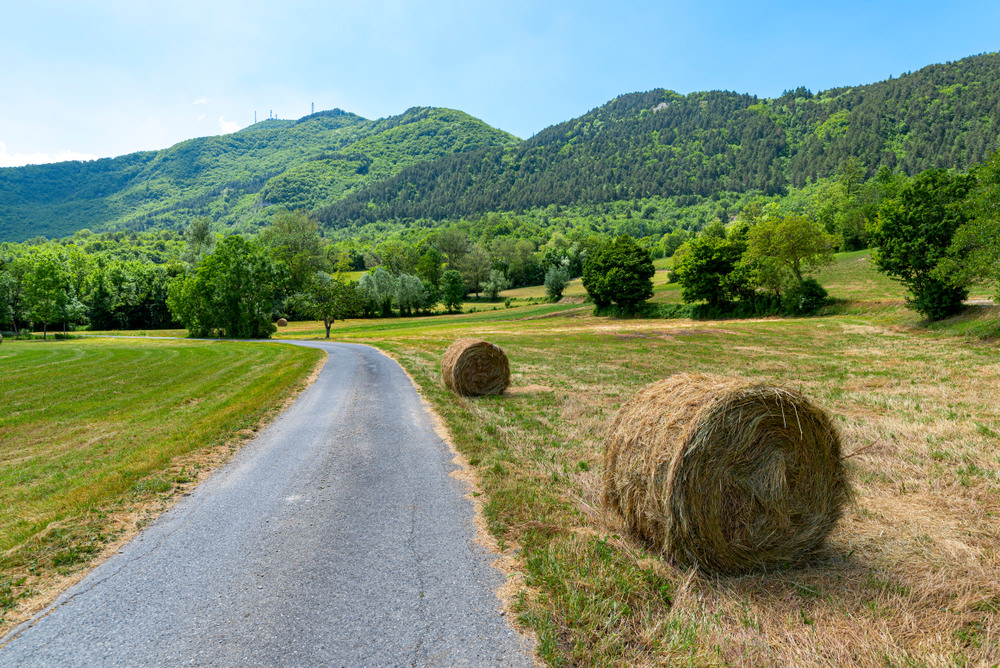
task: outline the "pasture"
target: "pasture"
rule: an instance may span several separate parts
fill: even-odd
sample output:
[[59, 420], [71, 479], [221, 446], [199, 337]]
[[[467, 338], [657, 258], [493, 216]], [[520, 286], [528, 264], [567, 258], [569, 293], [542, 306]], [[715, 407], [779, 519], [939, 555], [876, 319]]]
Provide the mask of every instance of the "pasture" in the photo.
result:
[[[866, 254], [844, 254], [818, 277], [838, 301], [819, 317], [707, 321], [673, 320], [617, 320], [593, 316], [591, 305], [541, 304], [448, 316], [337, 322], [331, 338], [375, 345], [398, 359], [445, 422], [456, 447], [477, 474], [476, 498], [510, 583], [502, 592], [518, 621], [538, 635], [540, 656], [550, 665], [887, 665], [891, 666], [996, 665], [1000, 660], [1000, 361], [995, 342], [962, 335], [995, 332], [999, 307], [985, 305], [931, 330], [903, 305], [901, 289], [873, 272]], [[830, 415], [840, 432], [854, 498], [824, 549], [804, 566], [742, 576], [715, 576], [675, 567], [625, 531], [601, 506], [601, 461], [606, 423], [622, 403], [647, 384], [678, 372], [702, 372], [741, 377], [796, 388]], [[455, 397], [441, 383], [441, 357], [450, 343], [461, 337], [483, 338], [501, 345], [511, 361], [512, 384], [505, 396], [473, 399]], [[84, 446], [106, 427], [76, 433], [76, 423], [97, 420], [36, 410], [35, 430], [66, 438], [65, 450]], [[322, 323], [291, 323], [279, 337], [322, 338]], [[658, 273], [655, 301], [679, 301], [679, 291]], [[171, 481], [180, 460], [156, 459], [161, 472], [138, 479]], [[101, 342], [61, 342], [38, 347], [38, 356], [53, 350], [109, 346]], [[162, 387], [182, 406], [188, 377], [175, 376]], [[22, 499], [2, 500], [27, 509], [18, 522], [42, 526]], [[140, 392], [145, 382], [123, 374], [121, 390]], [[266, 360], [256, 358], [232, 372], [255, 375]], [[307, 372], [312, 359], [302, 359], [288, 388]], [[57, 400], [73, 405], [80, 392], [67, 389]], [[179, 350], [232, 344], [172, 343]], [[19, 385], [15, 398], [41, 380], [36, 377]], [[164, 416], [152, 398], [143, 409]], [[229, 433], [243, 424], [233, 415]]]

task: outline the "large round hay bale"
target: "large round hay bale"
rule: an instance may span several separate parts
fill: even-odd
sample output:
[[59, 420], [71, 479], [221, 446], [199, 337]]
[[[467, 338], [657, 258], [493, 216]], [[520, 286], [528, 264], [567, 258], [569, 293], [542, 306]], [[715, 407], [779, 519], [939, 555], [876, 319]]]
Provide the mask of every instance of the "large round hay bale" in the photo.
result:
[[284, 318], [279, 318], [275, 324], [279, 327], [284, 327], [288, 324], [286, 319]]
[[503, 350], [497, 345], [477, 339], [465, 338], [455, 341], [445, 352], [442, 362], [442, 374], [445, 385], [458, 394], [465, 396], [477, 396], [502, 394], [510, 384], [509, 360]]
[[619, 514], [630, 532], [643, 537], [679, 565], [730, 573], [779, 567], [800, 562], [817, 549], [834, 527], [850, 494], [838, 433], [826, 414], [794, 391], [738, 379], [699, 374], [679, 374], [647, 386], [622, 406], [609, 424], [604, 453], [603, 500], [606, 507]]

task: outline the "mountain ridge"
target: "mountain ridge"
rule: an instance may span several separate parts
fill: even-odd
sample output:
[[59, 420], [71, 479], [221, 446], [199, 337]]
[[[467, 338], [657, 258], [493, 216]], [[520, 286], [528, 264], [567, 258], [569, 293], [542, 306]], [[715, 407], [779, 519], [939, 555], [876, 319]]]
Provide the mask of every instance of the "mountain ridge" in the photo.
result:
[[1000, 129], [1000, 54], [991, 53], [924, 68], [898, 78], [859, 86], [837, 88], [815, 94], [802, 87], [772, 99], [724, 91], [706, 91], [683, 95], [664, 89], [623, 95], [574, 119], [551, 126], [519, 144], [503, 148], [489, 148], [408, 167], [395, 176], [326, 206], [318, 213], [326, 226], [341, 227], [383, 220], [440, 219], [473, 216], [491, 211], [521, 211], [553, 204], [596, 203], [664, 195], [702, 197], [725, 191], [776, 194], [834, 174], [846, 158], [859, 158], [869, 176], [883, 166], [909, 174], [931, 167], [966, 168], [981, 161], [996, 148]]
[[548, 127], [523, 141], [459, 111], [432, 107], [414, 107], [399, 115], [371, 121], [337, 108], [293, 120], [267, 119], [233, 134], [191, 139], [166, 149], [92, 161], [0, 169], [0, 240], [20, 240], [39, 235], [64, 236], [78, 229], [111, 230], [181, 229], [195, 216], [208, 215], [219, 230], [253, 232], [282, 207], [312, 211], [327, 228], [346, 228], [382, 221], [442, 220], [477, 216], [494, 211], [521, 211], [548, 206], [672, 197], [681, 204], [725, 192], [777, 194], [835, 174], [846, 158], [857, 158], [869, 176], [881, 167], [909, 174], [931, 167], [968, 168], [996, 150], [1000, 129], [1000, 53], [988, 53], [927, 67], [873, 84], [837, 87], [814, 94], [801, 86], [772, 99], [727, 91], [702, 91], [684, 95], [665, 89], [623, 94], [578, 117]]
[[[339, 109], [318, 112], [296, 120], [268, 119], [231, 134], [188, 139], [169, 148], [92, 161], [76, 161], [0, 169], [0, 240], [22, 240], [38, 235], [58, 237], [86, 227], [97, 230], [180, 228], [196, 215], [209, 215], [223, 228], [252, 229], [266, 222], [268, 207], [302, 205], [303, 191], [324, 185], [320, 182], [358, 155], [369, 164], [341, 182], [341, 193], [389, 175], [415, 160], [428, 159], [478, 146], [513, 142], [518, 139], [458, 110], [415, 106], [399, 115], [371, 121]], [[314, 161], [324, 163], [312, 171], [313, 183], [298, 182], [293, 192], [273, 187], [268, 203], [256, 197], [272, 179]]]

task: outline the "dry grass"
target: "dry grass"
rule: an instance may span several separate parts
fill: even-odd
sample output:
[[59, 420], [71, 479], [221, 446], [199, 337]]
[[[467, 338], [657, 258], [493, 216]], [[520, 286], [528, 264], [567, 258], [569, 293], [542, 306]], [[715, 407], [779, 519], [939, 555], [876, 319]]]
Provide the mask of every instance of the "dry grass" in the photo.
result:
[[[345, 338], [369, 340], [396, 353], [445, 418], [459, 448], [479, 471], [489, 526], [527, 580], [517, 606], [521, 619], [539, 633], [541, 655], [552, 664], [724, 663], [741, 665], [996, 665], [1000, 660], [1000, 511], [1000, 361], [995, 346], [858, 316], [693, 323], [686, 321], [614, 321], [570, 310], [541, 319], [431, 322], [407, 330], [345, 328]], [[645, 542], [629, 538], [619, 518], [601, 509], [602, 447], [607, 421], [637, 389], [678, 372], [714, 373], [795, 388], [828, 413], [840, 430], [848, 474], [856, 495], [822, 550], [803, 566], [760, 575], [708, 576], [676, 567], [658, 558]], [[513, 363], [512, 388], [503, 398], [457, 399], [439, 384], [439, 351], [457, 336], [483, 336], [502, 345]]]

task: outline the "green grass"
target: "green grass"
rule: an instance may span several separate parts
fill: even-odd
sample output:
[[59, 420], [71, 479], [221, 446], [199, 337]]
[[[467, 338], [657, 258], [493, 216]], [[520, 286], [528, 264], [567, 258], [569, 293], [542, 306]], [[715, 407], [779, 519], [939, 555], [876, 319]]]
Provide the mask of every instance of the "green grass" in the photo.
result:
[[173, 471], [172, 467], [187, 456], [196, 468], [199, 454], [232, 441], [242, 429], [247, 435], [297, 387], [322, 355], [321, 351], [280, 345], [110, 339], [85, 339], [68, 341], [31, 342], [5, 341], [0, 349], [0, 376], [3, 380], [0, 432], [0, 541], [0, 611], [31, 591], [32, 583], [78, 567], [97, 555], [120, 528], [114, 514], [128, 511], [191, 480], [193, 471]]
[[[1000, 648], [990, 640], [1000, 635], [1000, 552], [1000, 410], [995, 397], [1000, 374], [995, 343], [970, 343], [969, 337], [997, 329], [997, 307], [983, 307], [929, 328], [904, 306], [899, 285], [881, 282], [862, 254], [842, 254], [820, 277], [841, 302], [824, 317], [712, 321], [617, 320], [594, 316], [590, 304], [537, 304], [457, 315], [337, 322], [331, 338], [373, 344], [396, 356], [446, 422], [456, 446], [477, 471], [485, 521], [503, 554], [524, 580], [511, 603], [519, 621], [537, 633], [540, 656], [550, 665], [752, 664], [757, 665], [937, 665], [993, 665], [1000, 661]], [[796, 387], [831, 414], [842, 435], [849, 473], [858, 494], [824, 552], [805, 568], [744, 577], [712, 578], [680, 571], [628, 535], [600, 506], [602, 444], [606, 420], [640, 387], [678, 371], [707, 371]], [[512, 389], [502, 397], [466, 399], [447, 393], [440, 380], [441, 355], [450, 343], [462, 336], [483, 337], [502, 346], [512, 360]], [[134, 351], [241, 346], [184, 342], [118, 342], [23, 343], [42, 352], [79, 349], [94, 354], [110, 344]], [[125, 496], [164, 494], [174, 479], [163, 467], [123, 488]], [[89, 536], [84, 532], [69, 548], [51, 549], [50, 561], [84, 558]], [[291, 323], [280, 337], [322, 338], [321, 323]], [[0, 575], [0, 602], [19, 595], [21, 570]], [[61, 416], [39, 416], [38, 429], [64, 430], [85, 415], [48, 427]], [[658, 283], [657, 300], [674, 300], [677, 287]], [[71, 389], [61, 401], [72, 405]]]

